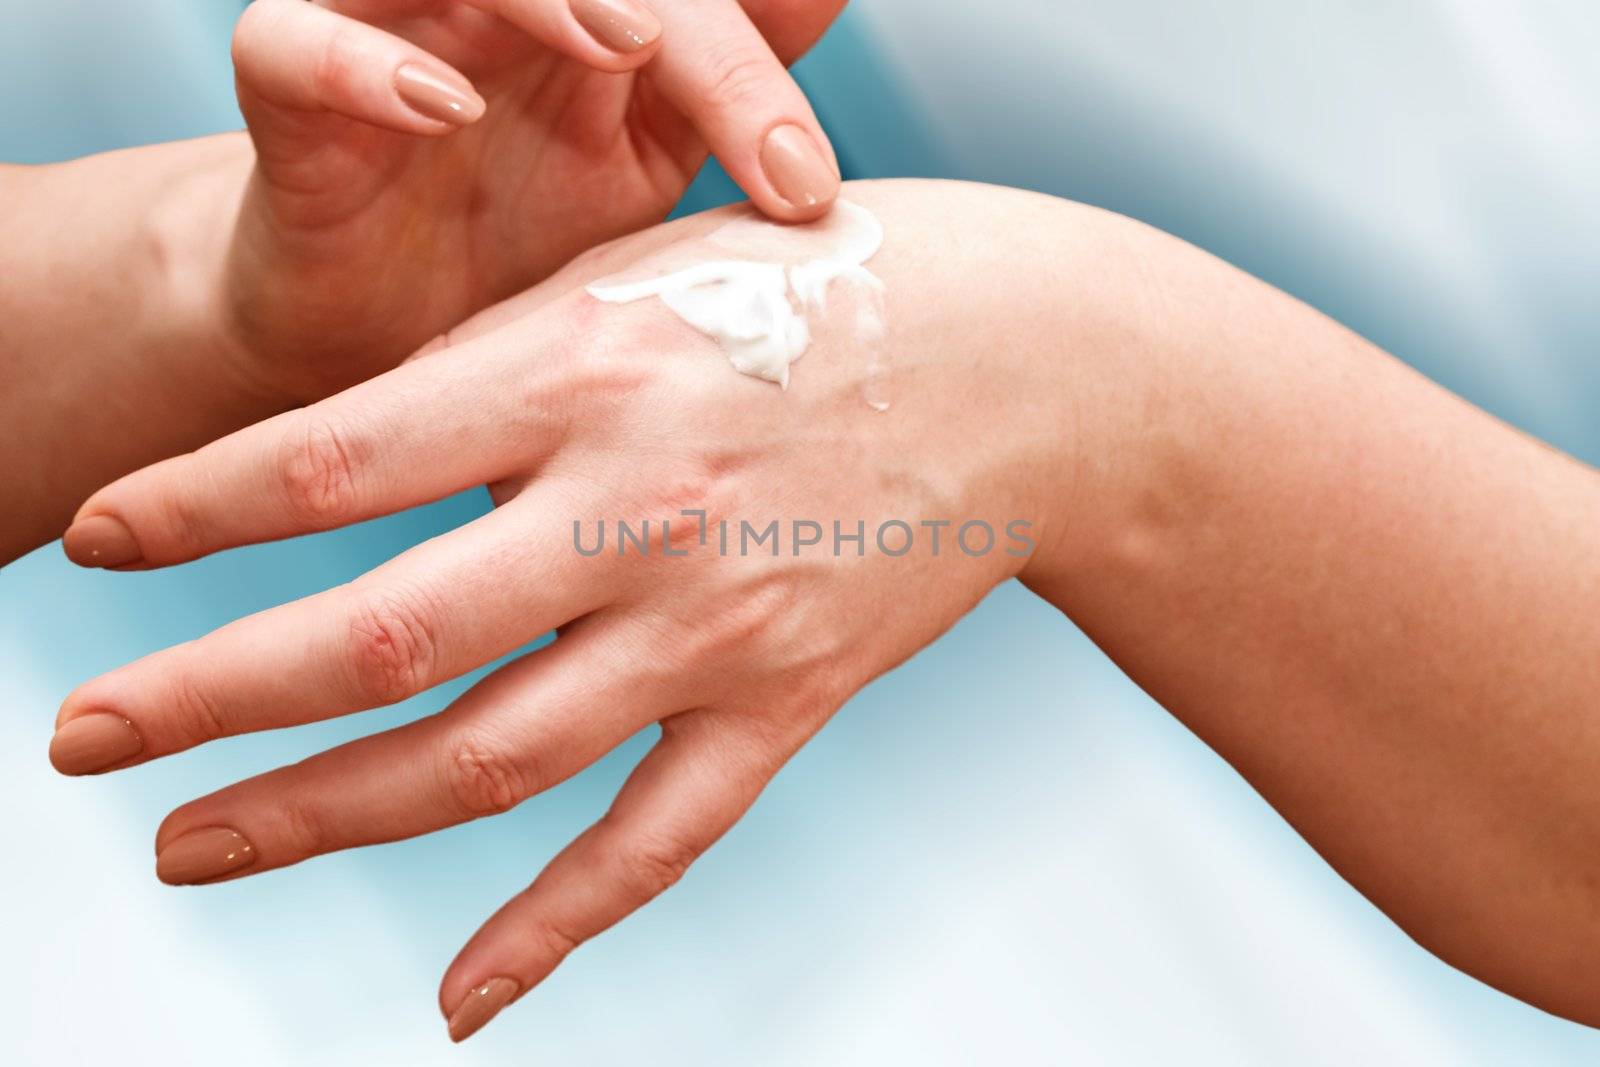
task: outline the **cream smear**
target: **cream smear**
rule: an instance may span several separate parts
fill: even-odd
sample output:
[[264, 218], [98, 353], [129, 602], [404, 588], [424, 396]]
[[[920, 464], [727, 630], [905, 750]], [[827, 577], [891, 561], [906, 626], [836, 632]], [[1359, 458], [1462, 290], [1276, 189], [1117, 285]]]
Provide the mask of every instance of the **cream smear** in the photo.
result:
[[814, 333], [813, 317], [827, 314], [830, 290], [838, 283], [848, 287], [856, 303], [851, 327], [856, 343], [868, 350], [866, 400], [879, 411], [888, 408], [881, 344], [883, 337], [883, 282], [864, 266], [881, 248], [885, 232], [876, 217], [864, 207], [841, 199], [824, 219], [801, 225], [783, 225], [765, 221], [750, 209], [692, 246], [700, 258], [671, 272], [631, 282], [618, 275], [589, 284], [586, 292], [601, 302], [620, 304], [656, 297], [690, 326], [718, 342], [738, 372], [789, 387], [790, 366], [808, 350]]

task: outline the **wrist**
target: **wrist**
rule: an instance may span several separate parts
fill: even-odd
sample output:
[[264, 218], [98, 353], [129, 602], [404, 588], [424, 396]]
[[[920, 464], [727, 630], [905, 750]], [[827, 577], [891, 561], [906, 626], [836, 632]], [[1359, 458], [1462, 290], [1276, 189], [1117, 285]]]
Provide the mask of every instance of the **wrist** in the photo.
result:
[[1164, 506], [1163, 479], [1172, 475], [1160, 457], [1175, 454], [1159, 443], [1182, 431], [1161, 416], [1178, 381], [1168, 333], [1175, 292], [1191, 281], [1193, 250], [1167, 235], [1122, 216], [1074, 202], [1006, 190], [1004, 196], [1014, 200], [1002, 238], [1004, 302], [981, 317], [1004, 326], [994, 334], [1009, 341], [996, 352], [1008, 381], [1006, 401], [996, 407], [994, 432], [1021, 442], [1010, 462], [1016, 507], [1035, 523], [1037, 547], [1015, 576], [1061, 606], [1058, 591], [1119, 553], [1140, 553], [1150, 518]]
[[181, 169], [162, 187], [149, 208], [145, 245], [151, 249], [153, 283], [168, 317], [162, 328], [176, 358], [186, 364], [175, 371], [206, 385], [219, 408], [252, 411], [290, 407], [295, 401], [268, 373], [266, 361], [248, 343], [238, 325], [229, 266], [239, 208], [255, 160], [248, 139], [240, 133], [185, 143]]
[[1032, 485], [1049, 534], [1018, 577], [1081, 624], [1104, 609], [1113, 611], [1132, 587], [1187, 566], [1193, 551], [1218, 539], [1222, 523], [1239, 521], [1230, 510], [1249, 483], [1241, 480], [1241, 457], [1270, 456], [1285, 443], [1266, 427], [1308, 417], [1289, 403], [1299, 362], [1277, 360], [1275, 339], [1303, 309], [1188, 243], [1131, 219], [1059, 201], [1063, 218], [1043, 240], [1057, 247], [1047, 291], [1053, 294], [1050, 320], [1023, 353], [1047, 353], [1053, 367], [1035, 385], [1058, 424], [1051, 476]]
[[[994, 523], [1025, 522], [1035, 549], [1008, 573], [1035, 587], [1057, 583], [1086, 564], [1092, 552], [1129, 529], [1150, 476], [1136, 426], [1149, 406], [1160, 364], [1152, 358], [1152, 328], [1161, 323], [1143, 278], [1150, 258], [1179, 243], [1126, 218], [1061, 199], [1016, 190], [952, 182], [853, 183], [844, 194], [882, 212], [890, 238], [879, 264], [889, 290], [890, 332], [895, 338], [894, 376], [895, 414], [908, 415], [927, 440], [903, 443], [967, 487], [966, 507]], [[955, 436], [954, 447], [929, 450], [927, 445]]]

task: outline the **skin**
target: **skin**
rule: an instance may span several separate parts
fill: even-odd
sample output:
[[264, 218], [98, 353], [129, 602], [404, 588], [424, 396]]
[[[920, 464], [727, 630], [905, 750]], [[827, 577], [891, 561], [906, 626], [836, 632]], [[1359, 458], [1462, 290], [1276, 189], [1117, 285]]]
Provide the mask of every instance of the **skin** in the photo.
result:
[[[666, 888], [744, 812], [776, 770], [860, 687], [938, 636], [998, 583], [1016, 577], [1064, 611], [1136, 680], [1245, 775], [1339, 871], [1423, 945], [1478, 978], [1559, 1015], [1599, 1024], [1600, 738], [1592, 714], [1600, 684], [1600, 475], [1495, 421], [1306, 307], [1180, 242], [1113, 215], [1031, 194], [948, 183], [852, 184], [846, 194], [879, 214], [889, 238], [869, 267], [886, 282], [894, 406], [879, 414], [862, 401], [863, 355], [837, 317], [797, 365], [789, 391], [733, 373], [720, 351], [653, 301], [604, 307], [580, 286], [705, 235], [726, 213], [692, 218], [612, 244], [460, 329], [447, 350], [119, 481], [92, 497], [79, 517], [114, 515], [134, 532], [150, 566], [180, 563], [231, 546], [339, 526], [488, 483], [499, 508], [334, 590], [257, 615], [89, 682], [67, 698], [59, 722], [109, 712], [131, 722], [145, 745], [133, 764], [229, 735], [392, 703], [497, 657], [554, 626], [558, 641], [500, 670], [437, 715], [238, 784], [175, 810], [158, 831], [158, 850], [206, 828], [232, 827], [255, 847], [239, 878], [339, 849], [405, 837], [504, 810], [572, 775], [650, 722], [661, 737], [604, 816], [482, 927], [446, 972], [439, 999], [447, 1016], [495, 978], [524, 995], [572, 950]], [[573, 519], [675, 516], [684, 507], [760, 524], [771, 518], [1031, 521], [1032, 553], [845, 554], [718, 556], [673, 526], [686, 558], [574, 552]]]
[[[58, 536], [89, 492], [122, 474], [387, 370], [472, 314], [537, 282], [587, 248], [663, 219], [713, 148], [758, 206], [775, 218], [801, 220], [826, 210], [834, 193], [798, 207], [781, 199], [761, 166], [762, 137], [778, 125], [799, 125], [836, 169], [826, 137], [783, 65], [803, 53], [838, 14], [838, 0], [652, 0], [661, 34], [626, 55], [604, 48], [577, 23], [564, 0], [323, 0], [258, 0], [247, 8], [233, 41], [239, 99], [250, 133], [135, 149], [37, 168], [0, 167], [0, 221], [10, 254], [0, 280], [0, 481], [12, 510], [0, 530], [0, 565]], [[464, 128], [418, 114], [396, 89], [396, 72], [409, 65], [482, 94], [483, 114]]]

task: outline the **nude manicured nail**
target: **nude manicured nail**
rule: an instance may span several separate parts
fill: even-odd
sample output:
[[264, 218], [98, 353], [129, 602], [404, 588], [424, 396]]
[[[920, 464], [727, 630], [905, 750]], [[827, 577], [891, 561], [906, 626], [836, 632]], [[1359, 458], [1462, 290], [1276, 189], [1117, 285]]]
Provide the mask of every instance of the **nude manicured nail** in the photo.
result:
[[840, 182], [839, 176], [808, 132], [793, 124], [777, 126], [769, 133], [761, 151], [761, 164], [767, 177], [780, 197], [796, 207], [810, 207], [830, 200], [836, 195]]
[[515, 996], [520, 988], [520, 984], [511, 978], [497, 977], [471, 990], [449, 1018], [448, 1025], [449, 1035], [452, 1041], [461, 1042], [479, 1030], [494, 1018]]
[[661, 23], [649, 9], [634, 0], [571, 0], [571, 9], [575, 18], [603, 46], [613, 51], [628, 54], [636, 52], [652, 44], [662, 33]]
[[162, 882], [172, 885], [188, 885], [206, 882], [245, 867], [254, 862], [257, 857], [250, 842], [235, 830], [225, 827], [212, 827], [189, 832], [179, 837], [160, 850], [157, 859], [157, 876]]
[[117, 765], [139, 754], [143, 748], [142, 740], [130, 722], [114, 714], [97, 712], [72, 719], [58, 728], [50, 743], [49, 756], [51, 763], [60, 773], [68, 775], [83, 775], [96, 773]]
[[126, 525], [112, 516], [98, 515], [75, 521], [63, 536], [63, 549], [70, 560], [81, 566], [103, 568], [121, 566], [142, 562], [142, 551]]
[[402, 100], [412, 109], [425, 117], [459, 126], [465, 126], [478, 120], [486, 111], [486, 102], [466, 81], [446, 77], [428, 69], [408, 64], [398, 69], [394, 81], [395, 88]]

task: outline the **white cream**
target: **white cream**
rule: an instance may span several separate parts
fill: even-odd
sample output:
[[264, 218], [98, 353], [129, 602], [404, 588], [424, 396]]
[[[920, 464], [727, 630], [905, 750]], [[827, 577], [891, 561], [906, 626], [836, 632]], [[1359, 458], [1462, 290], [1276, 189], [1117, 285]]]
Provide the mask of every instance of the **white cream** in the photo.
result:
[[656, 296], [686, 323], [718, 342], [737, 371], [789, 387], [790, 365], [805, 353], [812, 340], [811, 316], [827, 312], [829, 289], [836, 283], [846, 283], [859, 297], [854, 328], [857, 340], [868, 348], [868, 402], [880, 411], [888, 408], [878, 347], [883, 337], [883, 283], [864, 266], [881, 249], [885, 231], [870, 210], [842, 199], [823, 220], [788, 227], [763, 220], [751, 211], [713, 232], [704, 242], [716, 256], [662, 275], [630, 282], [608, 277], [586, 287], [596, 300], [620, 305]]

